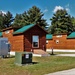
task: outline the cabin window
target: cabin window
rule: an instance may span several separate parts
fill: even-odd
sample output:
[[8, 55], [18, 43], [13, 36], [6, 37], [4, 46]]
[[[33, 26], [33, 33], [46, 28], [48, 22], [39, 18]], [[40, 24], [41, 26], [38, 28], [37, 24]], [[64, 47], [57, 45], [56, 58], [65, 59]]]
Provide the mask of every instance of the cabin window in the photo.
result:
[[38, 48], [39, 46], [39, 36], [34, 35], [33, 37], [32, 35], [32, 45], [34, 48]]
[[62, 35], [58, 35], [55, 37], [59, 37], [57, 38], [62, 37]]
[[59, 40], [56, 40], [56, 44], [59, 44]]
[[8, 30], [4, 32], [7, 34], [11, 32]]
[[46, 40], [46, 44], [48, 44], [48, 40]]

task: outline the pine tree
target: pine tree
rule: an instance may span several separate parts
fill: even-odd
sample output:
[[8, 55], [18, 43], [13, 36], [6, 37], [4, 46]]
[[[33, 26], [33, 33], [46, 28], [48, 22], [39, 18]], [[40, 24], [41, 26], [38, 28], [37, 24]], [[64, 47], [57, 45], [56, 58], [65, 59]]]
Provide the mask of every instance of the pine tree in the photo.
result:
[[25, 25], [37, 23], [44, 28], [47, 24], [45, 19], [41, 17], [45, 16], [44, 15], [38, 7], [34, 6], [33, 7], [29, 9], [30, 10], [23, 12], [25, 13], [20, 14], [16, 14], [16, 15], [13, 25], [20, 26], [25, 26]]
[[12, 22], [13, 22], [14, 19], [11, 13], [9, 11], [3, 16], [4, 20], [4, 26], [6, 27], [10, 27]]
[[10, 27], [14, 19], [12, 16], [12, 15], [9, 11], [5, 14], [1, 12], [0, 13], [0, 31], [5, 28]]
[[53, 21], [51, 22], [51, 26], [48, 31], [49, 31], [53, 34], [64, 33], [70, 34], [73, 30], [73, 27], [70, 15], [69, 16], [66, 10], [58, 10], [54, 15], [53, 13], [53, 17], [49, 20]]
[[73, 17], [71, 18], [73, 26], [73, 31], [75, 31], [75, 18]]

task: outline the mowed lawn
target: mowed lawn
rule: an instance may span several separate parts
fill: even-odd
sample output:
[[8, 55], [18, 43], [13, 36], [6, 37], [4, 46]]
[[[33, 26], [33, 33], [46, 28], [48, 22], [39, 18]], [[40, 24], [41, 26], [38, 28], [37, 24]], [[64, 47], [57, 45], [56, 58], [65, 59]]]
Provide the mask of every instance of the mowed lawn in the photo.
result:
[[64, 70], [68, 69], [75, 68], [75, 57], [60, 57], [54, 56], [51, 56], [47, 57], [33, 57], [33, 62], [37, 62], [34, 64], [33, 64], [22, 66], [18, 66], [14, 64], [15, 60], [14, 56], [13, 58], [6, 58], [4, 59], [0, 58], [0, 75], [42, 75], [47, 74], [53, 72]]

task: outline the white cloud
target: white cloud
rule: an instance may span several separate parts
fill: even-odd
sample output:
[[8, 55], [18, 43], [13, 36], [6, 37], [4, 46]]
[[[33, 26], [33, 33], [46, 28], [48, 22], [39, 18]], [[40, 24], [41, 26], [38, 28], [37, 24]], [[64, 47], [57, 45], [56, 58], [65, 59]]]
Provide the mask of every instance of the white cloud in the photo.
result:
[[2, 14], [4, 16], [7, 12], [0, 10], [0, 14]]
[[8, 12], [2, 11], [3, 14], [6, 14]]
[[53, 11], [55, 14], [57, 11], [58, 10], [63, 10], [64, 9], [68, 12], [70, 12], [69, 4], [68, 3], [65, 7], [65, 8], [61, 6], [55, 6], [54, 10]]
[[48, 12], [48, 9], [46, 9], [43, 11], [44, 13]]
[[70, 12], [70, 9], [69, 8], [65, 8], [67, 12]]
[[63, 10], [64, 8], [60, 6], [56, 6], [53, 11], [55, 14], [57, 11], [58, 10]]
[[71, 5], [67, 4], [65, 7], [66, 11], [69, 12], [70, 12], [70, 8], [68, 7]]

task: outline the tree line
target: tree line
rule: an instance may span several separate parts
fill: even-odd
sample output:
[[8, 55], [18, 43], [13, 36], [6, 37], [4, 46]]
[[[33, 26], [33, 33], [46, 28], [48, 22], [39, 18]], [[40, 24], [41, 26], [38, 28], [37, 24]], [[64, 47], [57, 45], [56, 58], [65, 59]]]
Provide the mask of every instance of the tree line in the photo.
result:
[[[41, 12], [41, 9], [36, 6], [32, 6], [28, 11], [24, 11], [22, 14], [18, 14], [18, 12], [14, 18], [10, 11], [9, 10], [6, 14], [0, 13], [0, 31], [5, 28], [12, 26], [13, 27], [20, 27], [30, 24], [35, 24], [35, 23], [39, 25], [43, 28], [45, 29], [46, 25], [47, 27], [48, 25], [46, 21], [47, 20], [43, 18], [44, 14], [45, 13]], [[75, 19], [73, 16], [72, 18], [70, 14], [68, 14], [68, 13], [65, 9], [63, 10], [59, 10], [55, 13], [53, 15], [51, 19], [50, 17], [51, 22], [51, 26], [50, 24], [49, 27], [47, 31], [52, 34], [65, 33], [69, 34], [74, 31], [75, 31]]]

